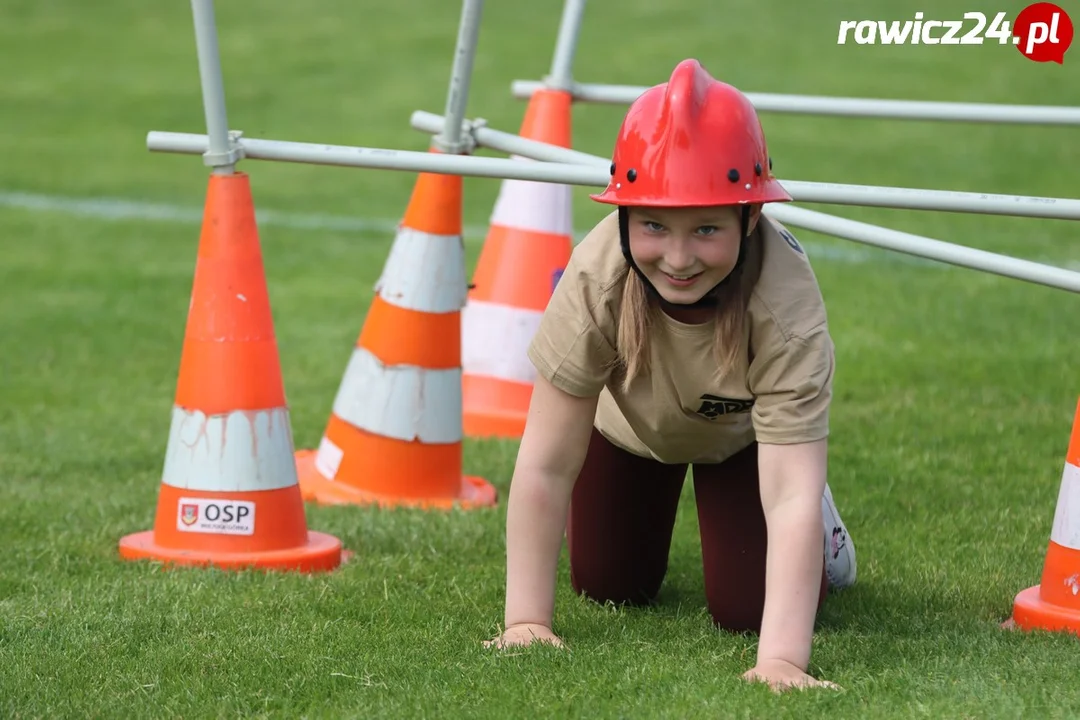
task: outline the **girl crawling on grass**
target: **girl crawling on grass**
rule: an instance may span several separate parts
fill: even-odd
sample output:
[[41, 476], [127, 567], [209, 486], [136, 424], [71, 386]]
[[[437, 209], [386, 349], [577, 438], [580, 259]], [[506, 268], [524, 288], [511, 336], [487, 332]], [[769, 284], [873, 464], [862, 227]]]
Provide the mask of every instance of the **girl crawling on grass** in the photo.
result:
[[807, 674], [815, 617], [828, 587], [846, 587], [855, 581], [855, 552], [826, 485], [828, 418], [834, 369], [834, 349], [818, 284], [801, 246], [784, 227], [762, 214], [762, 204], [793, 199], [774, 178], [762, 128], [752, 103], [736, 89], [712, 78], [695, 59], [677, 65], [669, 80], [639, 96], [627, 112], [615, 146], [609, 186], [593, 199], [617, 206], [575, 249], [528, 351], [538, 374], [508, 498], [505, 631], [487, 644], [497, 647], [561, 642], [552, 629], [557, 563], [565, 532], [574, 591], [601, 602], [648, 604], [656, 598], [665, 574], [676, 511], [687, 468], [692, 466], [709, 612], [720, 628], [760, 633], [756, 664], [742, 676], [774, 687], [830, 685]]

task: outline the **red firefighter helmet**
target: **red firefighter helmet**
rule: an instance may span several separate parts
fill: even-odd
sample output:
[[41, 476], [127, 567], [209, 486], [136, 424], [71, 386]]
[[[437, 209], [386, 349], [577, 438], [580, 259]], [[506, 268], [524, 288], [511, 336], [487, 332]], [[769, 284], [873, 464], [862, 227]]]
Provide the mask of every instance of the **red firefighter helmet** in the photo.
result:
[[792, 201], [791, 197], [771, 173], [771, 160], [757, 112], [745, 95], [730, 85], [714, 79], [695, 59], [686, 59], [677, 65], [668, 82], [652, 87], [636, 99], [627, 112], [615, 144], [610, 181], [604, 192], [589, 196], [599, 202], [625, 206], [709, 206]]

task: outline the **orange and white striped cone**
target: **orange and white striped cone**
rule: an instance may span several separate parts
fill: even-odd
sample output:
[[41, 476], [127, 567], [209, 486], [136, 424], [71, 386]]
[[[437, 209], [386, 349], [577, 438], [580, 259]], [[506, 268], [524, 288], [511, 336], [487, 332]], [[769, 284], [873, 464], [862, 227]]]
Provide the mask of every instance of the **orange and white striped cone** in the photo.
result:
[[[510, 179], [503, 180], [463, 313], [463, 425], [466, 436], [516, 438], [522, 437], [536, 373], [526, 353], [555, 287], [567, 265], [573, 249], [571, 186], [566, 185]], [[567, 148], [571, 147], [571, 94], [563, 90], [540, 89], [531, 97], [519, 136]]]
[[496, 502], [496, 489], [483, 478], [463, 475], [461, 383], [461, 308], [465, 301], [466, 282], [462, 233], [462, 177], [424, 172], [419, 176], [381, 276], [375, 296], [334, 400], [332, 413], [318, 449], [297, 452], [297, 467], [304, 498], [327, 504], [370, 504], [442, 509], [493, 506]]
[[1012, 619], [1016, 627], [1025, 630], [1039, 629], [1080, 634], [1080, 402], [1075, 414], [1047, 552], [1039, 585], [1022, 590], [1015, 598]]
[[248, 175], [239, 173], [210, 178], [154, 529], [122, 537], [119, 554], [127, 560], [150, 559], [181, 565], [211, 565], [234, 569], [253, 567], [280, 570], [319, 571], [335, 569], [342, 561], [342, 545], [336, 537], [308, 530], [293, 458], [293, 442]]

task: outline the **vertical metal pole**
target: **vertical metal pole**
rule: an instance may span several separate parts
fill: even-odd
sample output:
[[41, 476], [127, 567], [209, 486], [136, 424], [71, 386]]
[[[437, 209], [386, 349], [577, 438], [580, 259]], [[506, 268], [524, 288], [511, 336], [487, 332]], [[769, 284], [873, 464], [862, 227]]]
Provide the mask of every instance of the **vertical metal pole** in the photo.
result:
[[585, 6], [585, 0], [565, 0], [550, 73], [545, 79], [545, 86], [552, 89], [571, 91], [573, 83], [573, 75], [572, 68], [578, 42], [578, 38]]
[[225, 98], [214, 13], [213, 0], [191, 0], [194, 19], [198, 61], [209, 145], [208, 152], [203, 155], [204, 163], [213, 168], [214, 174], [232, 174], [239, 154], [231, 145], [226, 110]]
[[442, 133], [433, 138], [434, 145], [444, 152], [454, 154], [472, 150], [471, 138], [463, 139], [462, 126], [468, 99], [469, 88], [477, 46], [483, 0], [464, 0], [463, 4], [456, 49], [452, 70], [445, 111], [445, 123]]

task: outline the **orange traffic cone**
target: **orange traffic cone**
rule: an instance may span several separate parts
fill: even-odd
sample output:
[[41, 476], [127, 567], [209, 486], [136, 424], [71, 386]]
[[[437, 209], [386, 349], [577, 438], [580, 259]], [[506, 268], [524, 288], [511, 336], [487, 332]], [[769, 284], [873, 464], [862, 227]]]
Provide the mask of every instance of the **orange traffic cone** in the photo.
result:
[[1065, 631], [1080, 634], [1080, 403], [1078, 403], [1069, 444], [1051, 533], [1040, 584], [1021, 591], [1014, 600], [1013, 621], [1018, 628], [1026, 630], [1041, 629], [1055, 631]]
[[344, 374], [319, 449], [297, 452], [298, 475], [305, 499], [331, 504], [367, 504], [437, 508], [490, 506], [496, 504], [496, 489], [482, 478], [462, 475], [461, 336], [460, 312], [465, 300], [466, 282], [462, 236], [462, 177], [422, 172], [419, 176], [377, 287], [377, 292]]
[[[503, 181], [474, 276], [474, 284], [463, 312], [463, 425], [466, 436], [520, 438], [523, 433], [536, 372], [526, 354], [550, 297], [570, 258], [573, 247], [571, 186], [510, 179]], [[571, 95], [565, 91], [540, 89], [531, 97], [520, 133], [521, 137], [571, 148]]]
[[292, 458], [293, 443], [248, 175], [210, 176], [167, 449], [153, 530], [123, 536], [118, 549], [124, 560], [155, 559], [174, 564], [304, 571], [332, 570], [342, 562], [342, 545], [336, 537], [307, 530], [304, 507]]

